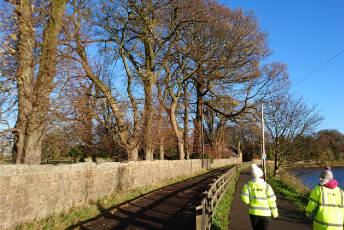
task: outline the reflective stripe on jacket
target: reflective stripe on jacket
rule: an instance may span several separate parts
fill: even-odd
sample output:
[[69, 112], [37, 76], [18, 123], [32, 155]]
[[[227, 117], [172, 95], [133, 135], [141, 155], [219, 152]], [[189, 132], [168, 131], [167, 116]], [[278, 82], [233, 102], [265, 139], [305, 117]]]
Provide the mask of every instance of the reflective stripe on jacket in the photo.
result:
[[322, 186], [316, 186], [312, 192], [306, 209], [306, 215], [313, 219], [313, 229], [320, 230], [324, 229], [331, 230], [339, 230], [343, 229], [344, 217], [344, 194], [342, 190], [338, 187], [332, 189]]
[[276, 197], [270, 185], [264, 182], [253, 182], [251, 181], [247, 184], [245, 184], [241, 195], [242, 199], [244, 203], [249, 205], [249, 213], [253, 215], [262, 216], [269, 216], [278, 217], [278, 212], [276, 202]]

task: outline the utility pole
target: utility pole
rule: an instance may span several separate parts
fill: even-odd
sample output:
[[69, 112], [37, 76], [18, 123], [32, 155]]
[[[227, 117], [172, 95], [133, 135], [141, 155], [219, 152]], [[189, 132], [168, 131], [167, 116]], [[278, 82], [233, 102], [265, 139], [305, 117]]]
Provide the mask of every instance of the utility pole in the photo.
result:
[[261, 114], [262, 130], [262, 161], [264, 174], [264, 178], [265, 182], [267, 178], [266, 175], [266, 160], [265, 147], [265, 143], [264, 126], [264, 117], [263, 104], [262, 102], [261, 109]]
[[204, 137], [203, 122], [204, 117], [202, 116], [204, 116], [203, 112], [204, 114], [203, 109], [203, 104], [202, 102], [201, 109], [201, 125], [200, 129], [201, 133], [201, 147], [202, 163], [202, 168], [205, 167], [204, 151]]

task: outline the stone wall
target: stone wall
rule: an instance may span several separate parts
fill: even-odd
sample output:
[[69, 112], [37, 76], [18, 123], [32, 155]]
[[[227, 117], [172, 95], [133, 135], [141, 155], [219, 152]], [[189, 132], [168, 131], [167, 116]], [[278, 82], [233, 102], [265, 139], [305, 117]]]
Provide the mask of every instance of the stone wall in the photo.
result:
[[83, 163], [67, 165], [0, 165], [0, 229], [7, 229], [21, 223], [31, 221], [35, 219], [43, 218], [56, 213], [67, 210], [74, 206], [80, 206], [99, 199], [120, 190], [128, 190], [140, 187], [150, 186], [159, 184], [180, 176], [189, 176], [209, 168], [213, 168], [228, 165], [241, 163], [241, 158], [236, 158], [215, 160], [211, 162], [207, 160], [202, 168], [202, 160], [148, 161], [144, 161], [124, 163], [112, 162], [102, 163], [98, 164], [94, 163]]

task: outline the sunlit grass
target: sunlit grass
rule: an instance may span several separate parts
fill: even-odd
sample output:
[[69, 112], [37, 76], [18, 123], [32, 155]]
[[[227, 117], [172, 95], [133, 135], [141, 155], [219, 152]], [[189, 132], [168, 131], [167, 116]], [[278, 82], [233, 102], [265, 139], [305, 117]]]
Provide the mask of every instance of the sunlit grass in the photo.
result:
[[[239, 174], [237, 174], [233, 181], [228, 187], [225, 193], [221, 199], [216, 209], [211, 225], [211, 229], [220, 230], [227, 230], [228, 228], [228, 219], [230, 214], [231, 204], [233, 199], [233, 195], [235, 191], [235, 186], [237, 179], [238, 181]], [[246, 166], [240, 168], [239, 171], [243, 170], [250, 166], [251, 165], [244, 165]]]
[[230, 213], [231, 201], [232, 203], [233, 196], [232, 196], [235, 190], [235, 183], [237, 179], [236, 177], [234, 182], [229, 186], [227, 190], [223, 196], [216, 209], [214, 217], [213, 217], [211, 229], [225, 230], [228, 226], [228, 217]]
[[293, 203], [296, 207], [302, 211], [304, 211], [305, 210], [308, 203], [308, 199], [311, 192], [311, 189], [302, 184], [302, 181], [287, 171], [281, 171], [276, 177], [272, 177], [272, 172], [273, 171], [268, 168], [268, 182], [277, 190], [284, 196]]

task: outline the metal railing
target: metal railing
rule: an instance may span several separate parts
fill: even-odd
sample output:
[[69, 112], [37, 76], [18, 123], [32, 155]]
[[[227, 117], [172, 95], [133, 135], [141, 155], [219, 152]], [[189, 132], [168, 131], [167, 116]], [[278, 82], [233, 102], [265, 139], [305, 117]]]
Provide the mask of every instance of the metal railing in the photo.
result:
[[196, 230], [210, 230], [212, 220], [219, 202], [227, 189], [231, 184], [237, 181], [233, 179], [239, 174], [239, 169], [246, 166], [249, 162], [236, 166], [228, 170], [227, 172], [217, 179], [210, 185], [208, 190], [204, 192], [204, 197], [202, 200], [200, 205], [196, 207]]

